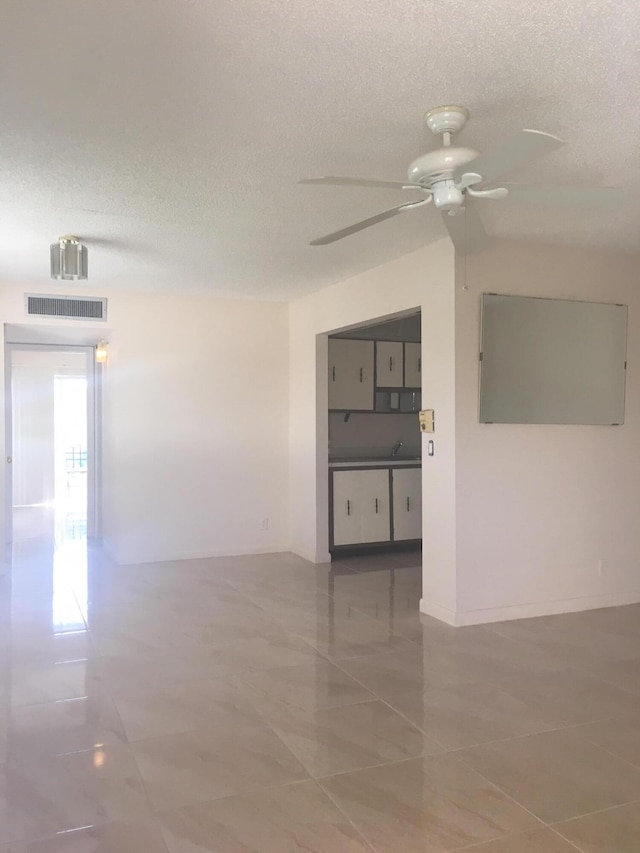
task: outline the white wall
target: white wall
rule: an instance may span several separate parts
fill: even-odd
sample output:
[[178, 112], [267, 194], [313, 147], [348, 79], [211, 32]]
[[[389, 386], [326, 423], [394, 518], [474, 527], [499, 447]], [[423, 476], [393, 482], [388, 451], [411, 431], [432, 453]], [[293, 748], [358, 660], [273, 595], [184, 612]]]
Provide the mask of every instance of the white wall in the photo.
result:
[[[637, 257], [556, 246], [504, 242], [494, 244], [488, 252], [467, 258], [467, 291], [462, 290], [464, 265], [459, 264], [456, 300], [457, 623], [462, 624], [602, 606], [640, 600], [640, 378], [640, 293]], [[478, 419], [478, 355], [480, 348], [480, 301], [483, 291], [629, 304], [627, 393], [625, 425], [618, 427], [479, 424]], [[602, 559], [602, 577], [597, 570]]]
[[328, 561], [327, 380], [327, 333], [415, 308], [422, 310], [423, 407], [436, 407], [438, 414], [436, 455], [423, 465], [423, 535], [429, 545], [424, 554], [424, 588], [434, 612], [451, 618], [455, 611], [455, 416], [454, 385], [455, 357], [454, 330], [455, 290], [453, 251], [449, 240], [443, 240], [380, 267], [290, 303], [290, 478], [292, 546], [297, 553], [316, 561]]
[[[83, 287], [83, 293], [109, 297], [108, 335], [111, 353], [104, 380], [104, 487], [103, 524], [105, 544], [118, 563], [127, 563], [286, 549], [288, 542], [288, 311], [284, 304], [221, 300], [194, 295], [130, 294], [122, 290], [109, 293]], [[0, 314], [6, 323], [25, 323], [22, 287], [0, 286]], [[269, 530], [261, 529], [262, 519], [269, 517]], [[99, 337], [105, 326], [93, 324]], [[77, 324], [83, 330], [92, 324]], [[36, 319], [34, 325], [47, 325]]]

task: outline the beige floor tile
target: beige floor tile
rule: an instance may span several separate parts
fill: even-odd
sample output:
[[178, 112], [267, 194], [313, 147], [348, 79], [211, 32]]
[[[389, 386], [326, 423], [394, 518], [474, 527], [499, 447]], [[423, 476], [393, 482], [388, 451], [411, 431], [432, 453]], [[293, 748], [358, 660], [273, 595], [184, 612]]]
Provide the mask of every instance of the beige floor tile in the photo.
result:
[[9, 756], [14, 759], [26, 754], [55, 755], [91, 749], [98, 743], [125, 743], [126, 738], [120, 717], [113, 702], [103, 693], [98, 692], [86, 697], [55, 702], [13, 708], [9, 716], [8, 737]]
[[507, 690], [513, 696], [524, 702], [536, 712], [560, 725], [566, 725], [634, 715], [640, 707], [640, 697], [591, 675], [573, 670], [563, 670], [557, 672], [539, 673], [534, 676], [517, 676], [499, 681], [501, 688]]
[[451, 640], [457, 629], [424, 614], [420, 614], [416, 609], [415, 613], [399, 616], [395, 616], [389, 622], [389, 628], [396, 634], [426, 647], [443, 644]]
[[346, 627], [353, 623], [369, 623], [373, 620], [350, 605], [318, 591], [305, 597], [285, 597], [280, 589], [272, 595], [259, 597], [260, 605], [268, 616], [277, 621], [280, 628], [293, 632], [313, 630], [319, 628], [328, 630], [339, 627]]
[[128, 739], [132, 741], [197, 730], [208, 731], [219, 731], [229, 727], [236, 729], [243, 724], [250, 727], [260, 724], [260, 717], [241, 690], [227, 678], [139, 686], [117, 694], [115, 703]]
[[640, 801], [632, 804], [610, 809], [556, 825], [555, 829], [579, 848], [584, 853], [636, 853], [640, 848]]
[[370, 849], [351, 824], [314, 782], [303, 782], [283, 787], [271, 788], [261, 792], [190, 806], [162, 815], [162, 826], [170, 853], [192, 853], [196, 851], [213, 851], [220, 853], [293, 853], [300, 851], [312, 853], [370, 853]]
[[308, 775], [298, 760], [276, 735], [265, 726], [251, 728], [228, 726], [217, 732], [190, 732], [134, 742], [132, 747], [150, 799], [155, 809], [169, 809], [237, 794], [266, 787], [285, 784], [306, 779]]
[[311, 663], [296, 666], [244, 673], [236, 677], [236, 682], [241, 690], [258, 710], [265, 703], [280, 702], [284, 705], [298, 708], [317, 709], [336, 707], [358, 703], [376, 698], [372, 693], [331, 662], [319, 658]]
[[[394, 620], [399, 620], [415, 615], [419, 609], [420, 594], [411, 590], [395, 590], [392, 595], [388, 589], [379, 591], [368, 591], [364, 580], [360, 591], [356, 588], [353, 593], [337, 593], [336, 598], [344, 604], [353, 607], [366, 616], [392, 624]], [[368, 575], [361, 575], [360, 578], [368, 579]]]
[[258, 670], [309, 663], [318, 658], [318, 652], [302, 639], [285, 631], [254, 638], [230, 642], [218, 651], [218, 663], [226, 668], [230, 673], [247, 670]]
[[535, 830], [510, 836], [490, 842], [467, 848], [465, 853], [576, 853], [576, 848], [557, 834], [551, 828], [541, 830]]
[[581, 726], [575, 729], [576, 734], [594, 744], [635, 765], [640, 767], [640, 703], [639, 701], [637, 712], [626, 718], [619, 718], [607, 720]]
[[35, 839], [66, 831], [119, 820], [140, 820], [151, 810], [135, 762], [127, 746], [105, 744], [92, 750], [61, 756], [29, 756], [0, 767], [0, 842]]
[[343, 622], [316, 623], [305, 627], [296, 628], [295, 633], [303, 638], [322, 654], [335, 660], [393, 651], [409, 651], [415, 646], [411, 641], [394, 633], [386, 622], [363, 617]]
[[14, 664], [11, 675], [10, 690], [11, 704], [15, 707], [82, 697], [88, 694], [91, 675], [91, 665], [84, 660], [56, 664], [28, 663]]
[[428, 674], [429, 664], [423, 649], [418, 648], [407, 651], [371, 655], [341, 661], [339, 666], [378, 696], [385, 699], [394, 697], [399, 693], [436, 686]]
[[91, 637], [101, 654], [127, 654], [130, 640], [161, 649], [206, 644], [219, 645], [225, 638], [242, 639], [277, 631], [278, 627], [264, 610], [237, 593], [226, 596], [209, 599], [205, 597], [193, 602], [176, 601], [174, 596], [169, 593], [157, 607], [143, 600], [126, 609], [110, 610], [94, 614], [88, 621]]
[[98, 741], [91, 750], [71, 753], [59, 757], [60, 764], [64, 769], [65, 777], [73, 780], [74, 784], [91, 795], [105, 812], [109, 821], [136, 820], [149, 811], [149, 802], [131, 746], [116, 742], [102, 744]]
[[357, 704], [321, 709], [300, 709], [281, 703], [264, 703], [260, 709], [269, 723], [297, 757], [313, 777], [318, 777], [439, 751], [440, 747], [383, 702], [375, 700]]
[[238, 573], [228, 578], [229, 587], [249, 597], [255, 602], [259, 602], [263, 596], [270, 597], [274, 595], [281, 600], [293, 600], [301, 596], [313, 595], [332, 594], [336, 584], [342, 576], [354, 574], [351, 570], [345, 568], [335, 569], [331, 566], [307, 564], [303, 566], [272, 567]]
[[545, 822], [554, 822], [631, 801], [640, 798], [640, 771], [579, 737], [572, 730], [563, 730], [533, 735], [474, 748], [457, 753], [464, 761], [515, 799]]
[[498, 623], [489, 627], [497, 636], [526, 643], [533, 647], [544, 650], [547, 655], [556, 657], [564, 667], [583, 667], [598, 673], [606, 664], [629, 659], [638, 659], [638, 634], [636, 625], [638, 609], [610, 608], [605, 610], [598, 610]]
[[549, 663], [543, 656], [533, 655], [528, 658], [521, 658], [516, 651], [503, 642], [488, 641], [486, 635], [478, 633], [429, 644], [414, 651], [373, 655], [340, 661], [341, 666], [375, 693], [385, 699], [410, 690], [446, 687], [480, 682], [500, 684], [504, 679], [522, 677], [524, 672], [529, 679], [548, 672]]
[[524, 701], [489, 684], [477, 683], [460, 686], [400, 694], [388, 700], [391, 705], [443, 746], [451, 750], [496, 740], [524, 735], [556, 728], [553, 722], [533, 709]]
[[97, 655], [96, 649], [93, 647], [87, 630], [58, 633], [34, 630], [34, 626], [30, 624], [23, 626], [14, 622], [12, 626], [11, 643], [11, 657], [14, 665], [31, 664], [51, 665], [68, 662], [79, 661]]
[[341, 775], [322, 780], [321, 784], [340, 808], [354, 823], [378, 853], [398, 853], [402, 851], [424, 851], [430, 853], [440, 853], [527, 829], [538, 824], [532, 816], [475, 772], [461, 763], [452, 754], [412, 760]]
[[[599, 660], [591, 656], [581, 664], [584, 668], [602, 680], [625, 690], [633, 691], [636, 695], [640, 695], [640, 655], [630, 659], [610, 660]], [[631, 640], [637, 655], [640, 650], [640, 637], [632, 636]]]
[[0, 846], [0, 853], [168, 853], [168, 849], [158, 826], [152, 823], [130, 822], [116, 822], [67, 832], [60, 835], [31, 842], [20, 842]]
[[128, 653], [103, 657], [92, 662], [91, 673], [116, 695], [132, 692], [141, 687], [153, 690], [156, 685], [168, 683], [174, 684], [231, 676], [237, 673], [309, 663], [319, 658], [318, 652], [302, 639], [281, 630], [277, 632], [243, 639], [231, 639], [223, 646], [211, 646], [205, 643], [162, 649], [134, 643]]
[[191, 649], [201, 644], [213, 649], [223, 648], [228, 642], [259, 637], [267, 633], [276, 633], [281, 630], [281, 626], [263, 613], [259, 613], [256, 618], [240, 618], [224, 621], [215, 621], [215, 616], [209, 616], [207, 622], [199, 623], [177, 618], [175, 612], [163, 614], [142, 622], [135, 612], [147, 606], [141, 601], [132, 614], [130, 623], [123, 620], [105, 620], [101, 628], [92, 629], [91, 634], [96, 649], [104, 656], [113, 655], [117, 656], [130, 654], [132, 646], [138, 646], [141, 653], [159, 650]]

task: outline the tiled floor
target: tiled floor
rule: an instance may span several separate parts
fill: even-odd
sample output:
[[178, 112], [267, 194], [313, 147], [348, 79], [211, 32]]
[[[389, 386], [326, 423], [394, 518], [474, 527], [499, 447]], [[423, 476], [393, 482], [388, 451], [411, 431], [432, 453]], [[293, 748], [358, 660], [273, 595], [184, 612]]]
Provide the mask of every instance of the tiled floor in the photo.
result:
[[417, 554], [360, 558], [317, 568], [288, 554], [114, 568], [94, 554], [87, 569], [83, 543], [73, 542], [55, 552], [34, 540], [18, 546], [12, 571], [0, 579], [0, 853], [291, 853], [438, 853], [461, 850], [494, 853], [637, 853], [640, 849], [640, 606], [455, 630], [418, 614], [420, 574]]

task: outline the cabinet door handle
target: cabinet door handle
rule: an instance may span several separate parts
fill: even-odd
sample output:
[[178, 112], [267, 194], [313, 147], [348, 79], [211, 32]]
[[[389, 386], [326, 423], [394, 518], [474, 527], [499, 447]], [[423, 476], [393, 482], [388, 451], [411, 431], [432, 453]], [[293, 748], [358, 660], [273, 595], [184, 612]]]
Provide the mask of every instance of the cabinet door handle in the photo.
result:
[[393, 368], [393, 358], [391, 355], [389, 358], [389, 371], [392, 372]]
[[420, 374], [421, 370], [421, 357], [418, 357], [418, 371]]
[[379, 511], [379, 507], [378, 500], [376, 497], [375, 502], [375, 511], [377, 515]]
[[408, 495], [406, 501], [406, 507], [408, 513], [410, 510], [410, 498]]
[[347, 514], [349, 517], [351, 513], [351, 509], [350, 500], [347, 500]]
[[364, 368], [360, 367], [359, 372], [359, 378], [361, 384], [363, 381], [363, 369]]
[[336, 369], [334, 365], [332, 368], [332, 381], [335, 382], [336, 378]]

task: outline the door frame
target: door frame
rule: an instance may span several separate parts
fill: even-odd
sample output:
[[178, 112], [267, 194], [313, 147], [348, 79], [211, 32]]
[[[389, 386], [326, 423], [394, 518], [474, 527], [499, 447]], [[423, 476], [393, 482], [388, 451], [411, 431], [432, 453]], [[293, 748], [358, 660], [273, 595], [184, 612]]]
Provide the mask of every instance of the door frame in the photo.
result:
[[5, 439], [5, 541], [9, 546], [13, 539], [13, 471], [12, 467], [13, 447], [12, 355], [13, 351], [67, 352], [82, 352], [86, 359], [87, 395], [87, 538], [99, 540], [102, 534], [101, 515], [101, 460], [102, 440], [101, 407], [101, 366], [95, 362], [95, 346], [67, 344], [15, 343], [5, 342], [4, 349]]

